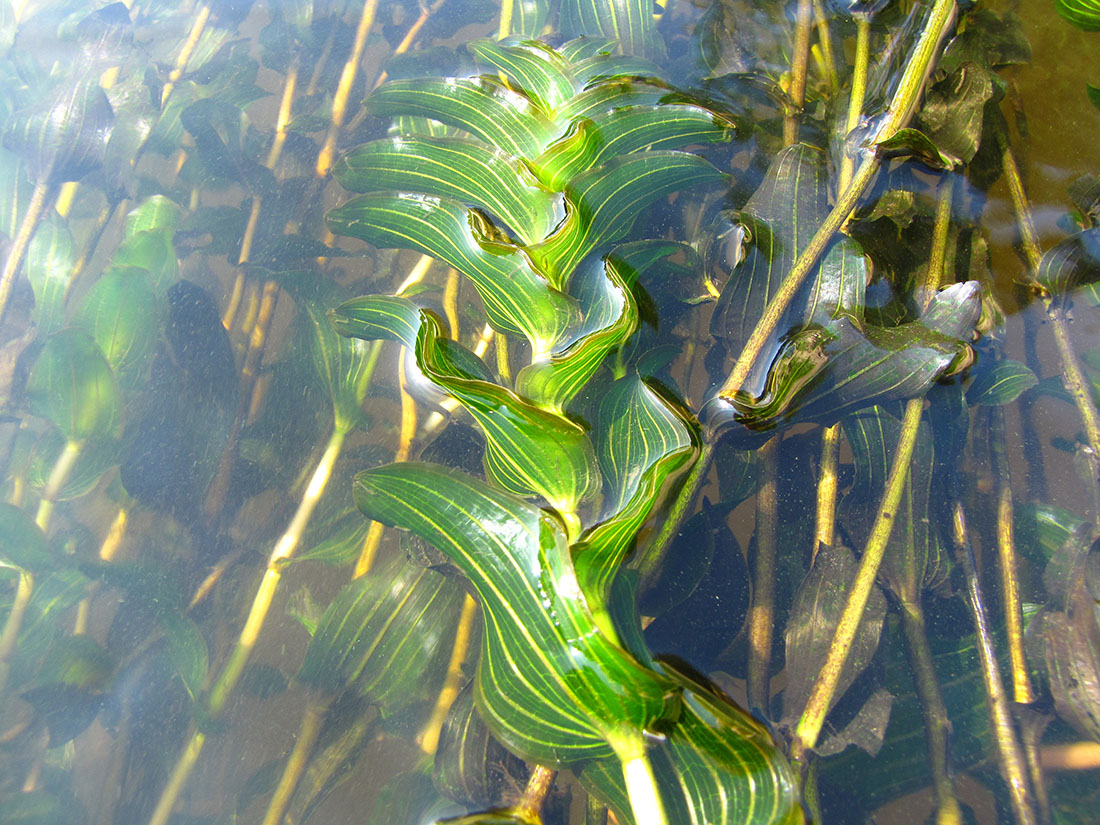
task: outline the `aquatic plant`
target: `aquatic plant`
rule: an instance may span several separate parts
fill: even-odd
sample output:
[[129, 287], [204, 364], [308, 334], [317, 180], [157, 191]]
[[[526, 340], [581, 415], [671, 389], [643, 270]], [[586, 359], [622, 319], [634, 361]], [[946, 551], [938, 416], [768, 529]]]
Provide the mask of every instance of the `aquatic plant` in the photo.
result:
[[[588, 823], [852, 822], [920, 787], [931, 787], [936, 822], [964, 822], [973, 799], [954, 780], [962, 767], [996, 792], [1002, 822], [1088, 822], [1096, 791], [1042, 770], [1095, 751], [1098, 672], [1094, 536], [1100, 497], [1096, 359], [1072, 321], [1096, 310], [1098, 179], [1075, 180], [1057, 238], [1035, 227], [1016, 150], [1027, 136], [1000, 71], [1032, 58], [1016, 17], [950, 1], [645, 3], [638, 0], [340, 2], [87, 4], [65, 1], [0, 6], [0, 230], [8, 237], [0, 286], [0, 393], [5, 503], [0, 504], [0, 822], [329, 821], [337, 787], [369, 822], [576, 822], [582, 794]], [[984, 205], [1003, 180], [1022, 252], [1015, 272], [993, 274]], [[1014, 279], [1027, 365], [1006, 356], [1004, 309]], [[1072, 513], [1054, 449], [1072, 455], [1085, 494]], [[1081, 0], [1057, 11], [1087, 29], [1095, 5]], [[1044, 424], [1050, 408], [1074, 417]]]

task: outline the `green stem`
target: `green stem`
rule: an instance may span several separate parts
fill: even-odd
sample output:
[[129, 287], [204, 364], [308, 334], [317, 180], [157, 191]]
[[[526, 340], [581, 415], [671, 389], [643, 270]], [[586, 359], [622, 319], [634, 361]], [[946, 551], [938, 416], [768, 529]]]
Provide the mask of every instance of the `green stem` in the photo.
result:
[[636, 825], [669, 825], [658, 787], [645, 746], [645, 742], [640, 733], [629, 731], [612, 736], [609, 742], [621, 763], [626, 787]]
[[1023, 623], [1014, 529], [1014, 505], [1011, 484], [1011, 475], [1006, 446], [1006, 430], [1003, 406], [990, 407], [991, 453], [994, 474], [997, 479], [997, 535], [998, 557], [1001, 580], [1001, 597], [1011, 665], [1014, 701], [1026, 705], [1036, 700], [1031, 682], [1024, 647]]
[[[906, 405], [899, 442], [891, 465], [882, 502], [862, 556], [856, 579], [835, 632], [826, 662], [814, 685], [809, 699], [795, 731], [792, 754], [795, 759], [801, 759], [815, 746], [827, 713], [832, 704], [841, 673], [846, 662], [886, 549], [905, 487], [923, 410], [923, 398], [913, 398]], [[918, 300], [926, 307], [934, 291], [945, 278], [944, 265], [954, 182], [948, 177], [940, 185], [933, 236], [933, 243], [923, 283], [918, 286]]]
[[36, 515], [36, 524], [46, 533], [57, 497], [68, 480], [83, 448], [84, 442], [68, 440], [55, 463], [43, 492]]
[[23, 618], [34, 591], [34, 576], [32, 572], [21, 569], [15, 595], [0, 638], [0, 701], [3, 698], [10, 672], [10, 658], [15, 648]]

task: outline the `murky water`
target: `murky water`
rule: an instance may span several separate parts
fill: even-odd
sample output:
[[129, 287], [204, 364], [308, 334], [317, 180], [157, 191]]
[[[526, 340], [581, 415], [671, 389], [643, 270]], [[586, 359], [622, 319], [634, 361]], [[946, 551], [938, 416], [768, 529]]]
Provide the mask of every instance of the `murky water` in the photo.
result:
[[[830, 3], [706, 2], [441, 2], [89, 3], [0, 0], [0, 249], [6, 262], [0, 300], [0, 823], [424, 823], [491, 810], [505, 823], [895, 822], [1094, 823], [1100, 752], [1100, 573], [1095, 549], [1100, 423], [1094, 426], [1100, 316], [1089, 282], [1100, 280], [1100, 111], [1085, 90], [1100, 83], [1099, 34], [1077, 30], [1045, 4], [980, 3], [968, 11], [915, 121], [867, 179], [843, 243], [833, 239], [750, 360], [754, 329], [871, 148], [851, 139], [852, 168], [844, 171], [837, 124], [846, 122], [861, 18], [869, 22], [872, 87], [896, 90], [906, 59], [888, 79], [874, 73], [883, 54], [909, 55], [925, 18], [900, 1], [848, 18]], [[805, 101], [792, 82], [798, 8], [809, 14]], [[545, 29], [547, 47], [487, 45], [526, 26]], [[871, 98], [853, 122], [880, 125], [887, 100]], [[847, 664], [837, 623], [853, 609]], [[1011, 161], [1029, 200], [1013, 200]], [[938, 296], [922, 288], [944, 260]], [[826, 497], [831, 454], [838, 494]]]

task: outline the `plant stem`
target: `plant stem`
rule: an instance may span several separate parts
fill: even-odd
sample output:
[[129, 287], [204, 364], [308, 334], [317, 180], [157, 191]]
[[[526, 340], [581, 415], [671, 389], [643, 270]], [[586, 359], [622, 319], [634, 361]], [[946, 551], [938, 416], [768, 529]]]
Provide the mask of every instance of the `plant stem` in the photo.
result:
[[626, 787], [636, 825], [668, 825], [666, 814], [642, 735], [635, 731], [624, 731], [610, 737], [609, 742], [621, 763]]
[[[1042, 297], [1063, 365], [1063, 378], [1081, 417], [1093, 467], [1093, 487], [1097, 485], [1097, 467], [1100, 460], [1100, 417], [1070, 338], [1067, 322], [1060, 305], [1056, 304], [1054, 297], [1042, 290]], [[1041, 265], [1042, 253], [1032, 219], [1030, 207], [1017, 164], [1003, 126], [997, 129], [997, 140], [1002, 153], [1002, 168], [1014, 207], [1022, 247], [1030, 269], [1029, 276], [1033, 283]], [[1100, 521], [1100, 512], [1094, 517]]]
[[[856, 579], [835, 632], [826, 662], [814, 685], [809, 699], [796, 728], [791, 757], [799, 761], [815, 746], [827, 713], [832, 704], [841, 673], [846, 662], [886, 549], [906, 483], [923, 411], [923, 398], [912, 398], [907, 403], [902, 422], [902, 429], [886, 482], [883, 498], [861, 559]], [[953, 181], [949, 178], [940, 183], [932, 245], [924, 281], [918, 288], [918, 300], [926, 307], [934, 291], [945, 277], [944, 266], [947, 231], [949, 224]]]
[[747, 687], [750, 707], [757, 710], [767, 719], [770, 714], [770, 688], [771, 654], [774, 636], [776, 555], [778, 516], [778, 458], [780, 437], [774, 437], [757, 452], [761, 474], [756, 503], [757, 516], [755, 566], [753, 578], [753, 596], [749, 614], [748, 642], [749, 650]]
[[[209, 693], [205, 709], [210, 718], [217, 719], [223, 711], [227, 701], [238, 681], [256, 644], [286, 563], [297, 547], [307, 524], [328, 483], [347, 434], [347, 429], [335, 428], [305, 490], [290, 524], [273, 549], [247, 618], [229, 658]], [[165, 825], [177, 798], [187, 780], [205, 741], [205, 733], [195, 729], [177, 763], [169, 783], [162, 793], [149, 825]]]
[[831, 96], [835, 94], [839, 87], [839, 81], [836, 69], [836, 64], [829, 32], [828, 23], [821, 0], [813, 0], [814, 22], [817, 31], [828, 92]]
[[514, 0], [502, 0], [500, 17], [498, 31], [498, 39], [503, 39], [511, 34], [511, 28], [514, 11]]
[[[801, 252], [745, 344], [731, 373], [719, 392], [720, 397], [730, 398], [740, 391], [789, 305], [834, 235], [841, 227], [878, 170], [881, 162], [873, 150], [868, 152], [854, 173], [851, 182], [842, 192], [836, 204], [805, 248]], [[883, 125], [874, 137], [876, 143], [891, 137], [908, 122], [924, 88], [925, 81], [932, 68], [939, 45], [948, 33], [953, 23], [956, 11], [956, 0], [935, 0], [934, 6], [887, 110]]]
[[472, 634], [476, 612], [476, 603], [472, 596], [466, 593], [456, 630], [450, 658], [443, 686], [437, 699], [431, 715], [418, 738], [421, 749], [425, 754], [434, 755], [438, 747], [441, 731], [451, 706], [461, 689], [464, 679], [462, 665], [466, 658]]
[[84, 441], [67, 440], [61, 453], [55, 463], [41, 497], [36, 515], [36, 523], [44, 533], [47, 531], [56, 500], [68, 480], [84, 446]]
[[961, 825], [963, 820], [950, 772], [949, 755], [949, 738], [951, 726], [937, 678], [927, 636], [925, 618], [919, 597], [914, 588], [903, 588], [909, 592], [899, 594], [901, 602], [900, 609], [902, 627], [906, 642], [906, 649], [923, 718], [936, 804], [935, 825]]
[[52, 186], [44, 181], [36, 184], [26, 211], [8, 253], [0, 279], [0, 323], [2, 323], [6, 308], [14, 282], [15, 276], [23, 260], [31, 239], [45, 209]]
[[816, 495], [815, 539], [811, 560], [811, 566], [820, 550], [832, 546], [835, 540], [836, 510], [839, 482], [838, 477], [840, 434], [840, 424], [835, 424], [823, 429], [821, 443], [821, 454]]
[[806, 77], [808, 64], [810, 35], [813, 19], [813, 0], [798, 0], [796, 12], [796, 25], [791, 67], [791, 77], [788, 92], [788, 103], [789, 109], [784, 120], [784, 143], [789, 146], [797, 142], [799, 125], [805, 102]]
[[556, 772], [552, 769], [541, 765], [536, 765], [529, 778], [521, 800], [513, 809], [519, 820], [525, 822], [541, 822], [540, 812], [546, 797], [551, 789]]
[[34, 575], [31, 571], [20, 569], [18, 582], [15, 595], [0, 637], [0, 700], [3, 699], [10, 672], [10, 658], [15, 648], [23, 618], [34, 591]]
[[317, 177], [323, 178], [327, 175], [334, 161], [337, 137], [345, 119], [348, 101], [352, 91], [370, 29], [373, 24], [378, 5], [378, 0], [365, 0], [361, 13], [351, 53], [343, 69], [333, 101], [332, 106], [330, 123], [326, 138], [317, 160], [315, 170]]
[[1035, 800], [1022, 748], [1018, 739], [1000, 672], [972, 547], [969, 541], [964, 510], [961, 501], [956, 501], [952, 512], [953, 534], [957, 562], [963, 571], [966, 584], [966, 601], [971, 613], [977, 637], [977, 646], [992, 729], [1002, 778], [1007, 788], [1014, 819], [1017, 825], [1034, 825], [1038, 823]]
[[1024, 649], [1022, 613], [1014, 529], [1014, 509], [1009, 462], [1007, 458], [1004, 413], [1003, 407], [995, 406], [990, 409], [993, 472], [997, 479], [997, 541], [999, 566], [1001, 577], [1001, 594], [1012, 674], [1014, 702], [1030, 705], [1036, 698], [1031, 683]]
[[285, 565], [297, 546], [312, 514], [324, 491], [342, 447], [348, 431], [338, 428], [333, 431], [290, 524], [273, 549], [247, 619], [234, 649], [219, 678], [211, 690], [207, 705], [208, 712], [215, 718], [223, 711], [226, 701], [236, 684], [257, 641]]
[[278, 784], [272, 793], [262, 825], [277, 825], [282, 821], [288, 804], [305, 770], [323, 724], [325, 714], [330, 703], [329, 699], [311, 698], [302, 719], [294, 746], [288, 759]]
[[163, 109], [176, 85], [180, 79], [203, 33], [208, 22], [211, 11], [209, 4], [203, 4], [200, 8], [188, 36], [181, 49], [174, 67], [170, 73], [161, 94], [161, 108]]
[[826, 715], [832, 703], [842, 670], [846, 662], [880, 567], [906, 483], [923, 409], [923, 398], [914, 398], [907, 403], [902, 421], [901, 433], [888, 476], [882, 501], [862, 556], [856, 578], [836, 629], [826, 661], [815, 682], [803, 713], [797, 724], [791, 750], [793, 760], [804, 760], [806, 752], [815, 748]]

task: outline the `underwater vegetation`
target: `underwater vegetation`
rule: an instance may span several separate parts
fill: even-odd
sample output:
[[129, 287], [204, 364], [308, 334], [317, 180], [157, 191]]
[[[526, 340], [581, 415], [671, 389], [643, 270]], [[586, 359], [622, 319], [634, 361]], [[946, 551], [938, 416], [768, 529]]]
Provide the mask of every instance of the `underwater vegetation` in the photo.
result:
[[[1034, 59], [1026, 28], [1011, 4], [944, 0], [433, 0], [130, 1], [0, 0], [0, 825], [366, 822], [372, 825], [778, 825], [913, 821], [1068, 825], [1096, 821], [1100, 744], [1100, 352], [1090, 339], [1100, 305], [1100, 176], [1075, 168], [1056, 207], [1028, 200], [1034, 146], [1021, 79]], [[1047, 29], [1095, 48], [1100, 12], [1096, 0], [1059, 0], [1039, 15]], [[1084, 68], [1063, 108], [1067, 131], [1100, 129], [1100, 93]]]

